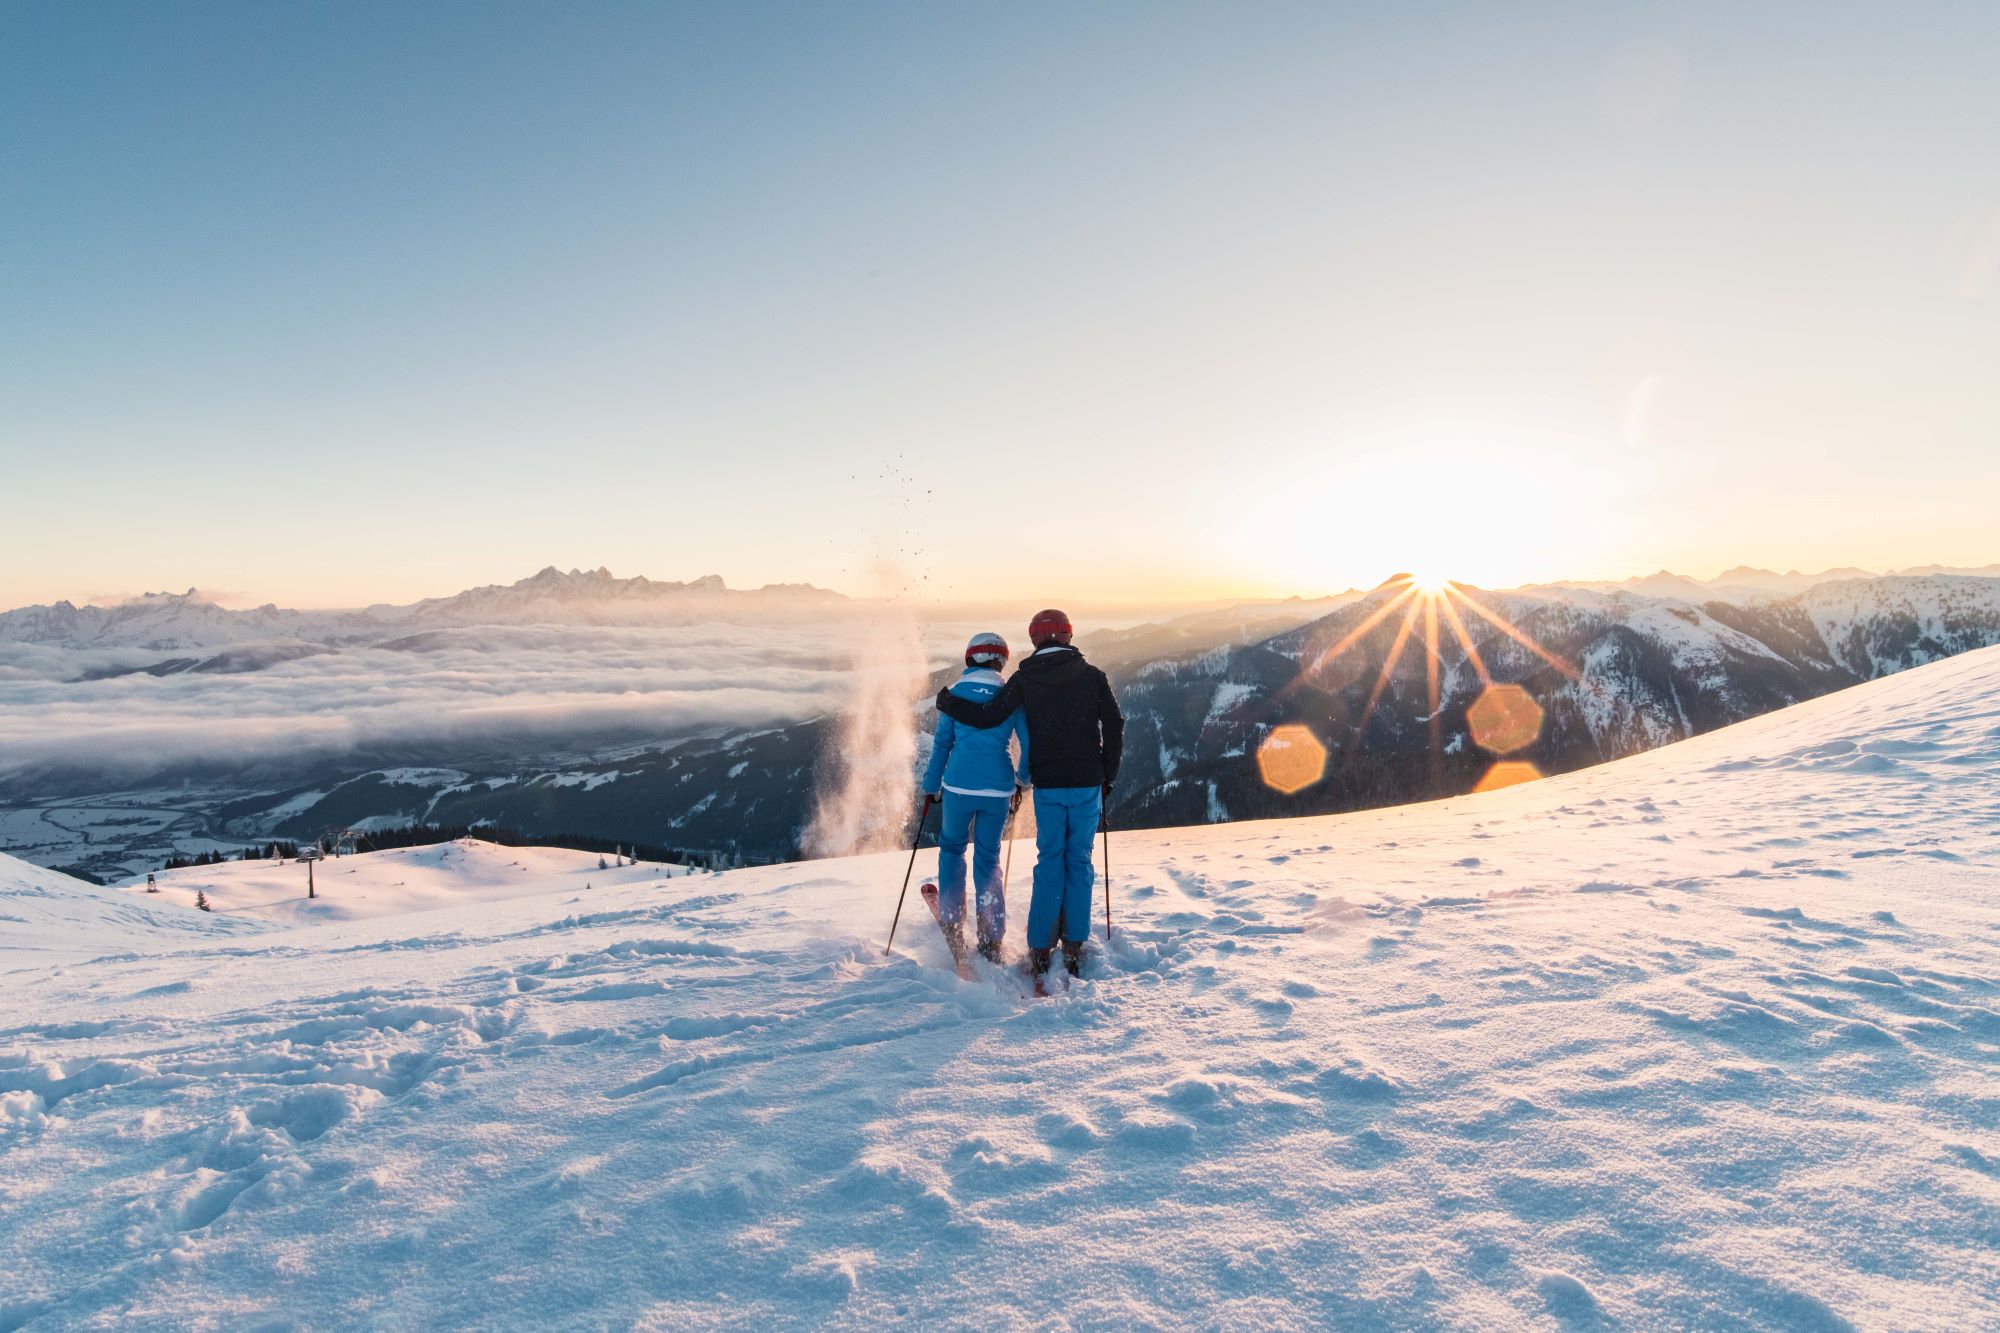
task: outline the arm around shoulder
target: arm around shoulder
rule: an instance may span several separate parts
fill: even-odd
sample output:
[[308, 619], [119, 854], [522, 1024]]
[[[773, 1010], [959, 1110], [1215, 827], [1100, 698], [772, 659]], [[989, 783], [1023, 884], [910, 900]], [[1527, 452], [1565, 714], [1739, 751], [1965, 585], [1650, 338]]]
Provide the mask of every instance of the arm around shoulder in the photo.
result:
[[1027, 787], [1031, 785], [1030, 768], [1030, 745], [1025, 710], [1018, 708], [1012, 716], [1012, 725], [1017, 744], [1017, 754], [1016, 777], [1017, 787]]
[[940, 691], [936, 700], [937, 709], [941, 714], [963, 724], [982, 730], [990, 729], [1004, 724], [1022, 700], [1017, 677], [1009, 680], [997, 695], [984, 702], [977, 702], [952, 693], [949, 688]]

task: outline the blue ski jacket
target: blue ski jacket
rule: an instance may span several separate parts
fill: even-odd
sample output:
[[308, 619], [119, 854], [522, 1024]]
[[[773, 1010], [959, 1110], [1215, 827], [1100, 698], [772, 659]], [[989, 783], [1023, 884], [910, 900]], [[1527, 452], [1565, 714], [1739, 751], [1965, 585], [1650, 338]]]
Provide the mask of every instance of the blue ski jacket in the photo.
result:
[[[1006, 721], [985, 731], [940, 715], [934, 735], [931, 756], [921, 785], [926, 793], [945, 791], [978, 796], [1010, 796], [1016, 784], [1029, 785], [1028, 740], [1024, 711], [1017, 707]], [[948, 692], [978, 703], [988, 702], [1001, 692], [1003, 681], [996, 670], [969, 667]], [[1018, 739], [1018, 760], [1010, 761], [1009, 738]]]

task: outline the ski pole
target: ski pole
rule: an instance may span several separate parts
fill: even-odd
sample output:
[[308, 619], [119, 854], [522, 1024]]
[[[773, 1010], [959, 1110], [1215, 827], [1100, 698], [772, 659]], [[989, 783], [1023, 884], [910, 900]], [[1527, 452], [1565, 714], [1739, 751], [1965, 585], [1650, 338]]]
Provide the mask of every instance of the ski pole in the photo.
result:
[[1017, 785], [1016, 791], [1009, 808], [1005, 831], [1006, 847], [1005, 860], [1003, 868], [1002, 899], [1004, 903], [1005, 893], [1011, 877], [1011, 856], [1021, 799], [1020, 790]]
[[1112, 937], [1111, 891], [1108, 830], [1108, 808], [1109, 792], [1107, 787], [1105, 794], [1105, 803], [1101, 811], [1100, 827], [1103, 837], [1104, 861], [1104, 905], [1106, 924], [1106, 942], [1108, 947]]
[[1011, 817], [1008, 826], [1001, 892], [1003, 902], [1011, 874], [1011, 862], [1012, 848], [1014, 844], [1013, 823]]
[[908, 884], [913, 873], [914, 863], [924, 830], [927, 824], [929, 811], [936, 798], [926, 793], [923, 809], [913, 841], [910, 859], [887, 941], [884, 951], [886, 957], [892, 950], [894, 934], [900, 919], [900, 913], [906, 897]]

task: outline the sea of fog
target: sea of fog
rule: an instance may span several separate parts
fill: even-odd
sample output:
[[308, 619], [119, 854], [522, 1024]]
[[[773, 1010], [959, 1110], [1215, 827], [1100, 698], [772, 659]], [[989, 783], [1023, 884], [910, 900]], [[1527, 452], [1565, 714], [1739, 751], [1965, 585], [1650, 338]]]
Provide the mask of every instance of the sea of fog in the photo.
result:
[[540, 625], [446, 629], [424, 635], [421, 648], [350, 645], [244, 672], [190, 671], [91, 678], [93, 674], [154, 664], [173, 655], [139, 650], [72, 650], [39, 645], [0, 645], [0, 780], [50, 769], [127, 781], [190, 763], [217, 765], [320, 759], [401, 746], [547, 744], [626, 737], [636, 741], [718, 729], [786, 723], [921, 689], [923, 672], [953, 663], [966, 637], [984, 624], [950, 621], [919, 625], [912, 619], [887, 616], [871, 620], [683, 624], [665, 627]]

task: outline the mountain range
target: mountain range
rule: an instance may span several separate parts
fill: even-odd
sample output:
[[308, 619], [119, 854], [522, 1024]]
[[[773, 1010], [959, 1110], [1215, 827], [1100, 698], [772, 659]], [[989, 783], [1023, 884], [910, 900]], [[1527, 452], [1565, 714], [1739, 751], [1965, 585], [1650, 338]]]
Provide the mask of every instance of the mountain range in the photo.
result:
[[[1635, 594], [1544, 590], [1498, 594], [1467, 588], [1453, 599], [1470, 642], [1440, 631], [1438, 705], [1432, 710], [1420, 626], [1385, 675], [1402, 617], [1392, 613], [1356, 636], [1356, 631], [1400, 595], [1388, 587], [1276, 632], [1128, 656], [1112, 635], [1103, 654], [1128, 719], [1125, 764], [1110, 810], [1115, 827], [1145, 827], [1350, 810], [1470, 791], [1503, 759], [1551, 774], [1638, 752], [2000, 640], [2000, 579], [1926, 576], [1841, 580], [1748, 608], [1717, 599], [1701, 607]], [[770, 860], [795, 856], [833, 750], [842, 744], [837, 718], [825, 717], [785, 726], [741, 730], [530, 770], [512, 763], [379, 771], [238, 800], [215, 811], [226, 829], [301, 837], [369, 821], [490, 822], [537, 831], [578, 830]], [[1493, 681], [1522, 687], [1542, 711], [1531, 741], [1501, 756], [1477, 745], [1467, 714], [1487, 687], [1479, 665]], [[1326, 746], [1324, 777], [1290, 793], [1267, 785], [1256, 756], [1274, 729], [1304, 725]], [[918, 699], [923, 734], [935, 715]], [[1475, 602], [1521, 638], [1469, 608]], [[932, 689], [956, 674], [947, 668], [930, 679]]]
[[67, 600], [0, 613], [0, 643], [42, 644], [70, 648], [137, 648], [164, 652], [209, 649], [274, 640], [335, 644], [371, 642], [429, 628], [539, 623], [616, 624], [702, 621], [829, 611], [848, 601], [843, 595], [806, 584], [767, 585], [753, 590], [733, 590], [714, 574], [686, 582], [614, 577], [607, 569], [561, 571], [552, 566], [510, 585], [489, 585], [404, 605], [379, 604], [356, 610], [286, 610], [271, 604], [244, 610], [222, 608], [191, 587], [186, 593], [148, 593], [110, 606], [77, 606]]
[[[1668, 574], [1613, 587], [1550, 585], [1496, 592], [1460, 585], [1437, 601], [1436, 702], [1432, 702], [1423, 604], [1395, 582], [1366, 593], [1223, 608], [1081, 637], [1080, 646], [1110, 672], [1128, 718], [1126, 762], [1110, 809], [1114, 827], [1148, 827], [1342, 811], [1464, 792], [1495, 778], [1552, 774], [1620, 757], [2000, 640], [2000, 577], [1924, 574], [1832, 579], [1798, 591], [1724, 595]], [[123, 784], [36, 767], [0, 779], [0, 848], [99, 876], [128, 873], [165, 853], [424, 821], [582, 834], [684, 848], [720, 860], [796, 857], [817, 798], [850, 744], [833, 712], [776, 725], [691, 727], [669, 732], [405, 737], [296, 761], [168, 766], [143, 782]], [[789, 585], [738, 593], [711, 579], [675, 584], [548, 569], [530, 579], [403, 607], [347, 612], [224, 611], [184, 596], [113, 608], [71, 608], [67, 626], [33, 608], [0, 616], [0, 643], [136, 644], [101, 673], [255, 673], [358, 642], [422, 652], [428, 629], [549, 622], [614, 623], [632, 606], [672, 624], [757, 615], [847, 614], [862, 605], [817, 589]], [[1492, 685], [1514, 686], [1532, 702], [1532, 726], [1503, 750], [1484, 745], [1473, 712]], [[1305, 782], [1270, 783], [1258, 757], [1278, 728], [1304, 728], [1325, 755]], [[922, 761], [933, 716], [926, 696], [956, 673], [935, 661], [928, 679], [908, 697]]]
[[1834, 568], [1811, 574], [1795, 570], [1783, 573], [1745, 565], [1734, 566], [1710, 579], [1700, 579], [1665, 570], [1616, 582], [1566, 581], [1549, 586], [1608, 592], [1624, 591], [1643, 595], [1696, 600], [1756, 601], [1772, 596], [1791, 596], [1825, 583], [1879, 577], [1913, 577], [1942, 574], [2000, 578], [2000, 563], [1977, 567], [1926, 565], [1878, 573], [1855, 567]]
[[[277, 640], [337, 645], [377, 642], [430, 628], [531, 624], [665, 624], [834, 613], [859, 604], [840, 593], [805, 583], [772, 584], [753, 589], [732, 589], [716, 574], [681, 582], [615, 576], [607, 569], [562, 571], [552, 565], [511, 584], [487, 585], [407, 604], [376, 604], [357, 609], [297, 610], [270, 604], [242, 610], [224, 608], [193, 587], [184, 593], [151, 592], [110, 604], [78, 606], [66, 600], [0, 612], [0, 644], [39, 644], [72, 649], [133, 648], [164, 652], [195, 652]], [[1521, 593], [1554, 590], [1631, 594], [1704, 603], [1717, 600], [1749, 604], [1797, 595], [1822, 584], [1878, 577], [1949, 575], [2000, 577], [2000, 563], [1975, 568], [1928, 565], [1878, 575], [1853, 567], [1812, 574], [1737, 566], [1707, 580], [1666, 571], [1620, 581], [1567, 581], [1523, 587]], [[1141, 627], [1165, 646], [1189, 624], [1208, 626], [1233, 621], [1246, 641], [1257, 628], [1295, 619], [1298, 611], [1330, 611], [1362, 596], [1353, 591], [1328, 597], [1272, 599], [1228, 604]], [[966, 608], [979, 617], [992, 608]]]
[[[1701, 605], [1625, 592], [1537, 591], [1498, 594], [1467, 588], [1441, 601], [1436, 702], [1432, 703], [1421, 622], [1399, 656], [1395, 649], [1403, 618], [1393, 613], [1364, 628], [1398, 593], [1388, 588], [1319, 621], [1259, 643], [1142, 667], [1119, 685], [1128, 717], [1127, 763], [1113, 809], [1128, 824], [1151, 825], [1337, 811], [1455, 794], [1472, 789], [1504, 761], [1549, 774], [1633, 754], [1891, 673], [2000, 641], [2000, 579], [1934, 575], [1840, 580], [1746, 606], [1716, 598]], [[1254, 757], [1273, 729], [1290, 724], [1308, 728], [1327, 748], [1326, 777], [1295, 793], [1266, 784]], [[1489, 680], [1523, 689], [1540, 712], [1523, 745], [1484, 749], [1468, 715], [1489, 688]]]
[[[1503, 756], [1551, 774], [1634, 753], [2000, 640], [2000, 579], [1929, 576], [1842, 580], [1750, 609], [1717, 600], [1703, 607], [1625, 593], [1466, 593], [1564, 666], [1560, 667], [1473, 611], [1461, 610], [1472, 647], [1441, 633], [1438, 708], [1431, 709], [1422, 645], [1406, 646], [1398, 666], [1381, 674], [1400, 627], [1392, 613], [1331, 659], [1325, 655], [1399, 594], [1386, 588], [1267, 638], [1108, 663], [1127, 720], [1125, 764], [1110, 808], [1115, 827], [1146, 827], [1351, 810], [1470, 791], [1503, 757], [1476, 745], [1466, 715], [1486, 686], [1471, 657], [1476, 652], [1493, 681], [1521, 685], [1541, 708], [1542, 724], [1528, 744]], [[558, 780], [489, 786], [499, 775], [471, 775], [399, 806], [444, 822], [463, 822], [487, 810], [502, 823], [564, 825], [616, 808], [621, 820], [655, 820], [656, 840], [718, 846], [762, 857], [796, 855], [816, 776], [840, 733], [828, 718], [742, 733], [571, 770]], [[1288, 724], [1305, 726], [1327, 747], [1325, 776], [1294, 793], [1267, 785], [1256, 755], [1273, 730]], [[337, 793], [343, 817], [373, 808], [380, 795]], [[293, 831], [307, 834], [316, 813], [300, 817]], [[1379, 680], [1385, 682], [1372, 713], [1366, 705]]]

